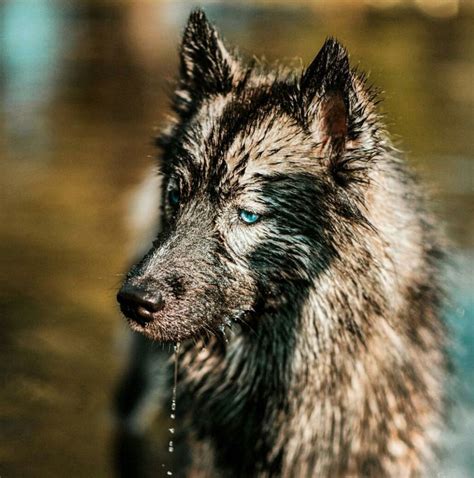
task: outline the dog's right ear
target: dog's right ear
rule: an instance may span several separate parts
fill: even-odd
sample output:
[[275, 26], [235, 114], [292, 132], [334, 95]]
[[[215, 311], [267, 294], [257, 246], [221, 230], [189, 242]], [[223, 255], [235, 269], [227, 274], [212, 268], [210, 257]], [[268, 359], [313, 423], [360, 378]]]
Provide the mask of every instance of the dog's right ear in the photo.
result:
[[320, 142], [325, 143], [340, 143], [345, 141], [351, 120], [350, 113], [350, 99], [351, 75], [347, 51], [343, 46], [333, 39], [329, 37], [313, 61], [303, 74], [301, 80], [301, 86], [304, 96], [304, 106], [308, 120]]
[[356, 75], [355, 71], [350, 69], [348, 54], [345, 48], [333, 38], [329, 38], [325, 42], [318, 54], [308, 68], [303, 72], [300, 83], [305, 120], [316, 141], [321, 147], [324, 156], [328, 158], [330, 171], [338, 184], [347, 184], [352, 180], [366, 181], [364, 175], [370, 160], [377, 150], [373, 147], [377, 140], [377, 117], [374, 101], [375, 95], [365, 87], [364, 80]]
[[205, 95], [214, 94], [225, 94], [230, 91], [235, 80], [238, 76], [239, 63], [226, 48], [214, 27], [210, 24], [202, 10], [196, 9], [191, 14], [184, 32], [180, 52], [180, 79], [177, 94], [182, 103], [181, 107], [186, 109], [187, 104]]

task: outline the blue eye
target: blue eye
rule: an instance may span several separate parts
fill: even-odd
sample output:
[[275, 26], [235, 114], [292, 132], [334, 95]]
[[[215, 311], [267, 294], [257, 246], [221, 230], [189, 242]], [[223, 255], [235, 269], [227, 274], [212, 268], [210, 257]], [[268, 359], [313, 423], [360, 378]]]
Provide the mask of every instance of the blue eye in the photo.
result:
[[255, 223], [259, 220], [261, 216], [260, 215], [247, 210], [240, 209], [239, 212], [239, 218], [244, 222], [247, 224], [251, 224]]
[[180, 200], [180, 193], [179, 189], [175, 188], [168, 191], [168, 199], [171, 206], [176, 206], [179, 204]]

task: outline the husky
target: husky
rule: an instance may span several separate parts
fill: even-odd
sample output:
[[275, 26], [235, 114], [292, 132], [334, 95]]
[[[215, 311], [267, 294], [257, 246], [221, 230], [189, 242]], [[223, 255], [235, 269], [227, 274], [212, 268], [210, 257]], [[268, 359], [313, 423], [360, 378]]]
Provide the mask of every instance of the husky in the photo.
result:
[[129, 271], [118, 294], [121, 311], [137, 334], [132, 362], [118, 391], [117, 414], [124, 430], [143, 430], [152, 409], [169, 407], [172, 367], [168, 355], [145, 341], [180, 344], [177, 417], [186, 453], [174, 475], [222, 477], [406, 477], [423, 475], [434, 469], [438, 439], [443, 429], [446, 331], [440, 318], [444, 291], [440, 279], [444, 247], [421, 189], [392, 144], [377, 111], [378, 95], [360, 72], [350, 67], [347, 50], [333, 38], [328, 38], [310, 65], [299, 72], [257, 61], [244, 62], [235, 50], [229, 49], [201, 10], [192, 11], [182, 38], [179, 76], [172, 101], [173, 117], [158, 139], [160, 186], [157, 190], [156, 217], [159, 225], [151, 248]]

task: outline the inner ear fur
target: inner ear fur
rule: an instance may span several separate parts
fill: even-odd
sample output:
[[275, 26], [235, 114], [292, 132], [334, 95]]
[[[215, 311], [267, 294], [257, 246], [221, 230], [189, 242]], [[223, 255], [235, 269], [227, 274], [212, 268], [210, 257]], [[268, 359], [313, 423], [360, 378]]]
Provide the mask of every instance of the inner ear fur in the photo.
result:
[[340, 92], [328, 92], [322, 100], [319, 109], [319, 115], [320, 119], [319, 123], [319, 127], [321, 134], [321, 139], [323, 143], [332, 142], [340, 142], [346, 139], [348, 134], [348, 113], [346, 103]]

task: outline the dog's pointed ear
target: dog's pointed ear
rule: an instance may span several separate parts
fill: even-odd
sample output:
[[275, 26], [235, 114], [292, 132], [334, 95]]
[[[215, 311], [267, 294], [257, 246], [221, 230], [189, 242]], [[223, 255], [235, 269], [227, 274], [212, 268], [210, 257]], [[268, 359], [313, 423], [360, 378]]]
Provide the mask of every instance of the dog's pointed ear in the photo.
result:
[[375, 94], [365, 87], [365, 80], [351, 71], [348, 54], [345, 48], [334, 39], [328, 38], [310, 66], [303, 72], [300, 83], [305, 121], [313, 135], [324, 151], [324, 156], [329, 158], [330, 170], [337, 182], [346, 183], [353, 179], [363, 180], [368, 159], [372, 153], [376, 132], [377, 115], [375, 111]]
[[190, 97], [202, 94], [224, 94], [229, 92], [239, 69], [239, 63], [226, 48], [215, 28], [210, 24], [202, 10], [196, 9], [191, 13], [183, 35], [180, 51], [180, 88]]
[[347, 137], [349, 126], [349, 92], [351, 80], [351, 75], [347, 51], [335, 40], [330, 37], [325, 43], [313, 61], [304, 72], [301, 79], [301, 86], [306, 116], [320, 142], [338, 144]]

